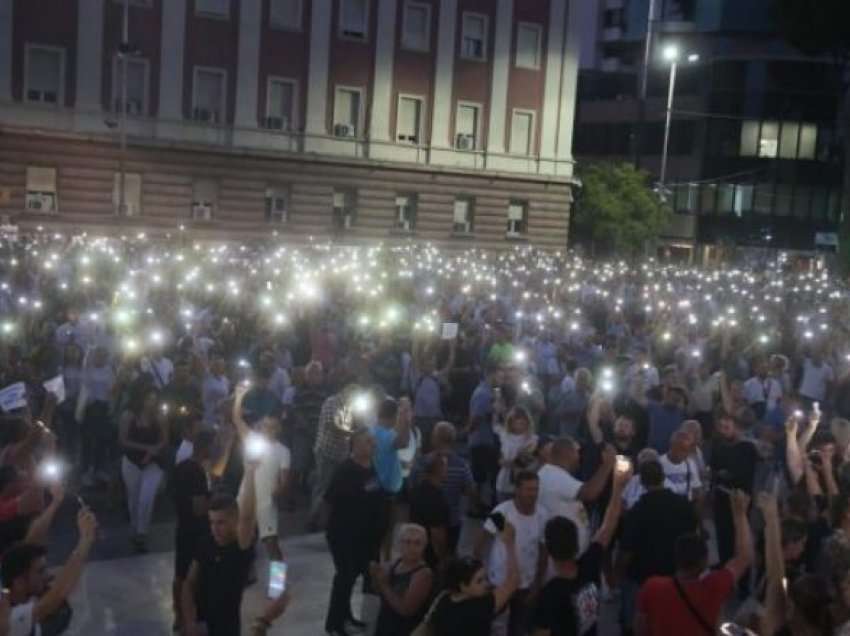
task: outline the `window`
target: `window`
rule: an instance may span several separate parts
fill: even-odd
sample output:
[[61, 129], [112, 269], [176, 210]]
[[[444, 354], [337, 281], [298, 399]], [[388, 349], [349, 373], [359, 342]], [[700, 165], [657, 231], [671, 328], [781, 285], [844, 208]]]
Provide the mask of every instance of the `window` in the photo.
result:
[[761, 132], [759, 142], [759, 149], [758, 156], [764, 158], [776, 158], [778, 153], [779, 129], [779, 123], [766, 121], [762, 123]]
[[509, 237], [521, 237], [527, 232], [527, 219], [528, 203], [523, 201], [511, 201], [508, 207], [507, 222], [507, 230], [506, 235]]
[[265, 196], [265, 221], [271, 223], [284, 223], [288, 222], [289, 210], [290, 192], [288, 187], [282, 186], [273, 186], [266, 189]]
[[474, 199], [470, 197], [459, 197], [455, 199], [453, 214], [453, 232], [456, 234], [471, 234], [473, 229]]
[[816, 124], [805, 123], [800, 126], [799, 149], [798, 159], [814, 160], [816, 156], [816, 151], [818, 131]]
[[358, 40], [366, 40], [368, 31], [367, 27], [368, 15], [368, 0], [340, 0], [339, 34], [343, 37]]
[[123, 212], [121, 206], [121, 173], [115, 173], [113, 187], [113, 206], [117, 215], [130, 217], [137, 216], [141, 213], [142, 185], [142, 178], [140, 174], [136, 173], [124, 173], [124, 201], [125, 207]]
[[397, 140], [402, 143], [408, 143], [416, 145], [420, 144], [421, 136], [422, 108], [423, 103], [422, 99], [416, 97], [400, 96], [397, 117]]
[[64, 95], [64, 74], [65, 56], [64, 49], [31, 45], [27, 45], [26, 51], [25, 86], [24, 95], [26, 101], [57, 105], [62, 104]]
[[211, 221], [214, 217], [217, 210], [218, 200], [218, 183], [210, 179], [196, 179], [193, 185], [193, 198], [191, 219], [195, 220], [204, 221]]
[[462, 150], [474, 150], [479, 147], [479, 143], [478, 132], [480, 124], [480, 107], [476, 105], [462, 103], [458, 104], [456, 120], [456, 148]]
[[486, 60], [487, 30], [487, 16], [480, 14], [468, 13], [464, 13], [462, 28], [461, 57], [468, 59], [481, 61]]
[[226, 71], [221, 69], [195, 67], [192, 120], [215, 124], [224, 124], [225, 102], [225, 89]]
[[195, 0], [195, 12], [199, 15], [220, 17], [223, 18], [228, 18], [230, 11], [230, 0]]
[[742, 125], [741, 130], [740, 155], [752, 157], [757, 156], [758, 152], [759, 128], [759, 121], [745, 121]]
[[415, 229], [416, 214], [418, 203], [418, 195], [414, 194], [404, 194], [396, 197], [395, 205], [396, 207], [396, 228], [401, 231], [410, 232]]
[[303, 12], [302, 0], [270, 0], [270, 13], [269, 18], [271, 26], [288, 30], [301, 30], [302, 26], [302, 10]]
[[349, 230], [353, 225], [355, 220], [356, 208], [356, 194], [353, 190], [347, 189], [335, 189], [333, 193], [333, 224], [335, 229], [340, 230]]
[[534, 119], [534, 113], [525, 111], [514, 110], [512, 116], [511, 125], [510, 154], [527, 155], [532, 154], [532, 139]]
[[717, 210], [718, 214], [730, 214], [734, 211], [735, 191], [735, 184], [719, 184], [718, 189]]
[[799, 124], [792, 122], [782, 122], [779, 151], [779, 157], [785, 159], [794, 159], [797, 157], [799, 128]]
[[517, 36], [516, 66], [529, 69], [539, 69], [541, 58], [541, 27], [537, 24], [521, 23], [518, 25]]
[[337, 88], [336, 93], [334, 111], [334, 135], [338, 137], [357, 137], [360, 132], [362, 90], [355, 88]]
[[265, 127], [270, 129], [286, 131], [291, 131], [295, 129], [295, 121], [294, 110], [296, 90], [296, 84], [294, 80], [279, 78], [269, 78], [268, 82]]
[[740, 217], [744, 214], [752, 211], [754, 204], [754, 185], [748, 184], [737, 185], [735, 193], [734, 212], [736, 216]]
[[767, 121], [762, 122], [754, 121], [744, 121], [741, 128], [740, 156], [751, 157], [814, 160], [817, 156], [818, 128], [816, 124], [810, 123]]
[[27, 211], [46, 213], [58, 212], [57, 182], [57, 172], [55, 168], [29, 166], [26, 172], [26, 195], [25, 206]]
[[[126, 58], [127, 72], [127, 102], [126, 111], [128, 115], [145, 115], [147, 111], [147, 88], [148, 64], [146, 60], [131, 58]], [[117, 55], [114, 59], [113, 74], [113, 112], [121, 112], [122, 86], [122, 80], [125, 60]]]
[[407, 2], [404, 8], [402, 42], [403, 48], [419, 51], [427, 52], [430, 48], [430, 5], [416, 2]]

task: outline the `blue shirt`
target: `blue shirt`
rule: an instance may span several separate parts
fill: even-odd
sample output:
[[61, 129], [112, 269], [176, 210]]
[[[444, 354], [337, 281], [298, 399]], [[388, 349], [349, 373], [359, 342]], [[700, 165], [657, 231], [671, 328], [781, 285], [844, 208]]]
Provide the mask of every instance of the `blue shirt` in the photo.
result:
[[393, 429], [377, 425], [371, 430], [376, 443], [373, 461], [375, 471], [382, 488], [388, 493], [398, 493], [401, 489], [403, 480], [400, 462], [395, 444], [397, 437], [397, 432]]
[[669, 406], [656, 402], [650, 402], [647, 407], [649, 418], [649, 423], [648, 446], [655, 449], [660, 454], [664, 454], [669, 450], [670, 440], [671, 436], [679, 427], [686, 417], [683, 412], [677, 408]]
[[477, 427], [470, 433], [468, 440], [470, 447], [485, 445], [495, 445], [495, 436], [492, 428], [493, 398], [493, 393], [492, 389], [486, 381], [481, 381], [472, 394], [470, 401], [470, 418], [477, 423]]

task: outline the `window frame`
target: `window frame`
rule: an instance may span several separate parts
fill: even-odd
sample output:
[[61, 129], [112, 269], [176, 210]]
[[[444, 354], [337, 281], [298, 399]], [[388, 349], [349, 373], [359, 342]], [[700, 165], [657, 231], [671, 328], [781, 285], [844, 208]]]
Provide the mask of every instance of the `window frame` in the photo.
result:
[[[193, 66], [192, 101], [191, 120], [201, 124], [210, 125], [222, 126], [227, 124], [227, 108], [228, 96], [227, 92], [228, 74], [228, 70], [219, 67], [199, 66]], [[200, 73], [212, 73], [220, 75], [222, 88], [219, 109], [219, 115], [220, 119], [213, 122], [209, 122], [196, 119], [195, 113], [198, 109], [198, 97], [199, 77]]]
[[[482, 122], [483, 104], [459, 99], [456, 103], [454, 126], [454, 149], [466, 152], [474, 152], [483, 150], [482, 129]], [[459, 112], [461, 107], [468, 107], [476, 109], [475, 125], [475, 129], [473, 133], [474, 141], [473, 148], [468, 150], [459, 148], [457, 142], [460, 134], [465, 134], [458, 131]]]
[[[128, 65], [135, 63], [141, 63], [144, 67], [141, 111], [136, 116], [140, 116], [144, 117], [148, 115], [150, 94], [150, 63], [147, 58], [135, 57], [127, 57]], [[121, 57], [118, 53], [113, 56], [112, 73], [112, 96], [110, 112], [120, 113], [116, 106], [121, 97], [121, 92], [119, 82], [119, 70], [121, 62]]]
[[[464, 60], [479, 62], [488, 62], [489, 30], [489, 15], [472, 11], [465, 11], [462, 13], [460, 34], [461, 35], [459, 57]], [[467, 18], [480, 18], [483, 24], [482, 31], [482, 56], [478, 57], [466, 54], [464, 45], [466, 38], [466, 24]]]
[[230, 20], [233, 7], [231, 0], [224, 0], [227, 5], [227, 9], [225, 13], [220, 13], [204, 10], [199, 7], [199, 4], [205, 0], [194, 0], [194, 14], [196, 17], [221, 20], [229, 21]]
[[[62, 47], [28, 42], [25, 44], [24, 57], [24, 69], [22, 102], [30, 104], [39, 104], [50, 107], [64, 107], [66, 88], [67, 53], [65, 47]], [[30, 86], [30, 55], [33, 50], [45, 51], [59, 55], [59, 85], [57, 88], [57, 97], [55, 105], [41, 100], [33, 100], [29, 99]]]
[[[432, 8], [430, 4], [413, 0], [406, 0], [403, 10], [401, 29], [400, 48], [404, 50], [422, 53], [427, 53], [431, 51], [432, 23]], [[406, 31], [408, 11], [412, 8], [424, 9], [426, 13], [425, 18], [426, 29], [424, 46], [417, 46], [410, 43], [407, 39], [407, 29]]]
[[[25, 193], [24, 212], [28, 214], [58, 214], [60, 210], [59, 203], [58, 189], [59, 183], [59, 170], [57, 166], [31, 164], [27, 164], [25, 170], [25, 184], [24, 182]], [[52, 170], [53, 191], [43, 190], [30, 190], [30, 170]], [[52, 194], [53, 198], [52, 209], [49, 211], [30, 209], [27, 205], [27, 200], [31, 194], [40, 194], [38, 195]]]
[[[460, 194], [455, 196], [453, 200], [452, 217], [452, 235], [456, 236], [465, 237], [473, 236], [475, 232], [475, 216], [476, 198], [474, 195]], [[458, 223], [455, 219], [456, 206], [459, 201], [464, 201], [467, 203], [466, 212], [466, 222], [469, 226], [469, 230], [465, 232], [459, 231], [454, 226]]]
[[[520, 108], [513, 108], [511, 111], [511, 123], [510, 134], [508, 140], [508, 154], [520, 157], [532, 157], [536, 155], [536, 149], [535, 138], [537, 114], [535, 110]], [[531, 119], [529, 128], [528, 145], [527, 152], [523, 153], [518, 153], [514, 152], [512, 147], [514, 122], [514, 118], [517, 114], [522, 115], [530, 115]]]
[[[266, 80], [266, 95], [263, 124], [263, 128], [270, 130], [276, 130], [283, 132], [291, 133], [297, 130], [299, 124], [298, 99], [298, 80], [294, 78], [273, 75], [269, 75]], [[272, 128], [268, 126], [268, 121], [272, 116], [270, 108], [271, 87], [274, 82], [290, 85], [292, 90], [292, 97], [289, 127], [277, 128]]]
[[[516, 32], [515, 61], [514, 61], [515, 67], [528, 70], [540, 70], [542, 66], [542, 47], [543, 29], [541, 24], [522, 21], [517, 23]], [[530, 29], [536, 31], [537, 35], [537, 45], [535, 55], [535, 64], [529, 65], [520, 63], [520, 33], [522, 29]]]
[[[267, 183], [265, 190], [264, 203], [264, 210], [265, 222], [269, 224], [284, 225], [289, 223], [291, 211], [292, 191], [291, 185], [280, 183]], [[275, 211], [274, 204], [276, 200], [281, 198], [285, 199], [286, 203], [285, 209], [280, 220], [274, 218]], [[270, 207], [269, 200], [273, 201]]]
[[[398, 93], [396, 108], [395, 135], [395, 142], [399, 144], [417, 146], [423, 146], [423, 135], [425, 116], [425, 97], [421, 95], [417, 95], [405, 93]], [[417, 142], [403, 141], [399, 139], [401, 105], [403, 99], [415, 100], [419, 102], [419, 114], [418, 129], [416, 133]]]
[[142, 216], [143, 210], [143, 199], [144, 177], [142, 173], [138, 172], [129, 172], [125, 171], [125, 195], [126, 193], [126, 183], [130, 177], [137, 177], [139, 182], [138, 198], [138, 202], [132, 202], [128, 200], [129, 204], [137, 203], [136, 211], [132, 214], [121, 215], [121, 207], [120, 194], [120, 171], [115, 171], [113, 177], [113, 209], [115, 214], [127, 218], [136, 218]]
[[369, 31], [370, 9], [371, 0], [364, 0], [363, 34], [361, 38], [346, 32], [346, 26], [343, 22], [345, 11], [345, 4], [355, 0], [339, 0], [338, 7], [337, 30], [337, 34], [340, 39], [353, 42], [365, 43], [369, 42], [370, 35]]
[[[408, 233], [412, 233], [416, 231], [416, 226], [419, 198], [418, 193], [412, 192], [397, 192], [395, 196], [395, 203], [394, 207], [395, 213], [394, 226], [393, 228], [395, 232]], [[400, 208], [399, 200], [406, 197], [407, 201], [405, 208], [407, 213], [404, 221], [408, 223], [408, 228], [402, 227], [402, 219], [399, 218], [398, 212]]]
[[284, 24], [273, 20], [272, 3], [276, 0], [269, 0], [269, 8], [268, 25], [270, 29], [289, 32], [302, 32], [304, 28], [304, 0], [291, 0], [297, 3], [297, 25]]
[[[511, 239], [522, 239], [528, 237], [529, 221], [529, 209], [530, 205], [528, 200], [510, 199], [508, 205], [506, 216], [506, 224], [505, 237]], [[512, 220], [510, 217], [511, 208], [518, 205], [522, 210], [522, 217], [520, 220], [520, 230], [512, 232], [509, 228]]]
[[[362, 87], [338, 84], [334, 86], [334, 97], [332, 117], [332, 136], [341, 139], [364, 139], [365, 115], [365, 105], [364, 101], [365, 93], [365, 87]], [[335, 131], [338, 125], [348, 124], [351, 122], [342, 122], [337, 120], [338, 106], [338, 96], [341, 91], [352, 92], [357, 92], [359, 96], [357, 120], [355, 124], [355, 134], [350, 137], [337, 136]]]
[[[208, 222], [215, 221], [218, 215], [220, 203], [221, 185], [218, 179], [208, 177], [195, 177], [192, 182], [192, 199], [190, 209], [190, 219], [199, 222]], [[196, 198], [196, 192], [200, 183], [204, 183], [213, 184], [215, 193], [214, 200], [208, 201]], [[203, 204], [208, 204], [211, 208], [210, 219], [199, 219], [195, 217], [195, 207]]]
[[[344, 186], [334, 187], [332, 193], [332, 225], [334, 230], [338, 232], [347, 232], [354, 228], [357, 220], [358, 214], [359, 193], [356, 188]], [[350, 209], [343, 206], [341, 209], [343, 214], [338, 218], [337, 214], [336, 197], [338, 193], [345, 197], [350, 194], [352, 199]], [[350, 222], [346, 224], [346, 217], [350, 218]]]

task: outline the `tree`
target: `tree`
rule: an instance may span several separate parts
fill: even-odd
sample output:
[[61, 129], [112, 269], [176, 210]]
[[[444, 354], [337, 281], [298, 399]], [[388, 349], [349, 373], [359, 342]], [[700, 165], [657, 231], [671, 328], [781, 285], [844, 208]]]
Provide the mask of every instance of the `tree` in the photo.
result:
[[578, 174], [583, 184], [575, 204], [575, 224], [578, 234], [590, 240], [594, 252], [599, 248], [629, 257], [638, 255], [644, 248], [647, 241], [654, 239], [670, 220], [671, 211], [650, 188], [650, 175], [628, 163], [599, 162], [580, 165]]
[[774, 0], [774, 9], [779, 26], [787, 40], [804, 54], [832, 59], [834, 66], [834, 74], [838, 104], [838, 129], [841, 133], [844, 159], [842, 218], [839, 230], [839, 264], [844, 274], [850, 273], [850, 213], [845, 209], [850, 196], [850, 0]]

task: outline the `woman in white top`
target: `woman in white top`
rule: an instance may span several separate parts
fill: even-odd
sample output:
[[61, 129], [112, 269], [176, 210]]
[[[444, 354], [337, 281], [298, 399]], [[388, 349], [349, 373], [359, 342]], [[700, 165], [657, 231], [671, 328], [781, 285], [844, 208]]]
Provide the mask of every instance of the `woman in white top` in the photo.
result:
[[110, 476], [107, 470], [107, 456], [114, 433], [114, 428], [110, 412], [110, 404], [115, 378], [107, 350], [102, 347], [96, 347], [86, 361], [77, 408], [77, 418], [81, 423], [82, 453], [81, 470], [84, 471], [83, 484], [88, 487], [94, 486], [95, 479], [106, 482], [110, 482]]
[[535, 434], [532, 419], [527, 410], [521, 407], [513, 407], [507, 414], [504, 426], [497, 426], [495, 431], [500, 440], [501, 450], [500, 468], [496, 481], [496, 488], [500, 501], [510, 499], [514, 493], [513, 474], [521, 470], [534, 470], [530, 465], [534, 460], [534, 455], [539, 437]]

